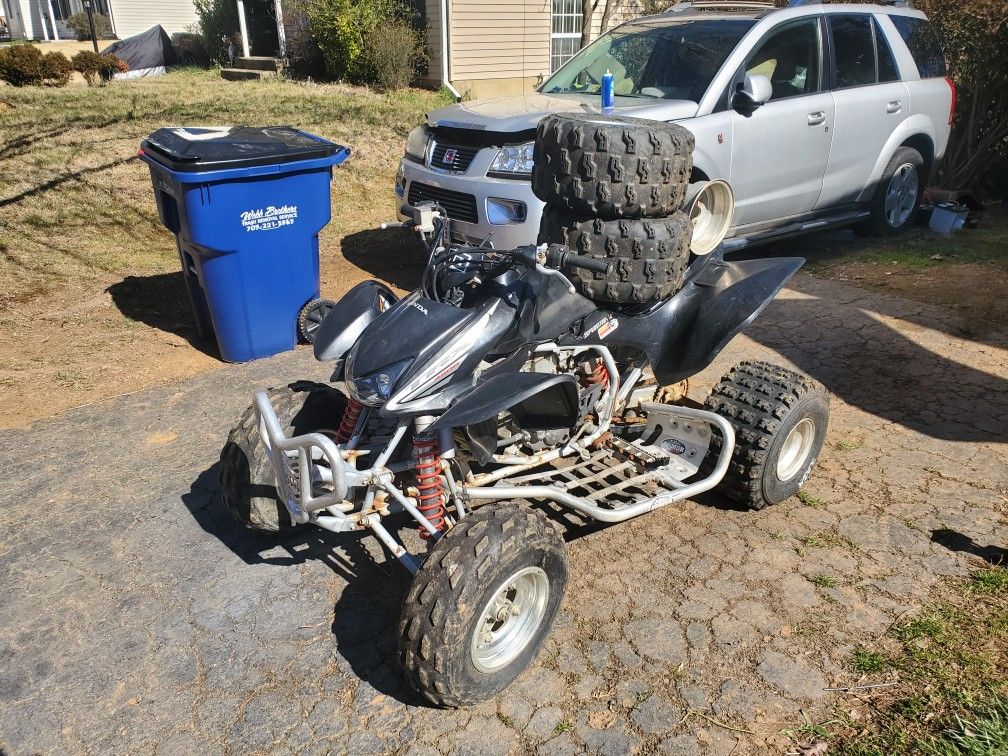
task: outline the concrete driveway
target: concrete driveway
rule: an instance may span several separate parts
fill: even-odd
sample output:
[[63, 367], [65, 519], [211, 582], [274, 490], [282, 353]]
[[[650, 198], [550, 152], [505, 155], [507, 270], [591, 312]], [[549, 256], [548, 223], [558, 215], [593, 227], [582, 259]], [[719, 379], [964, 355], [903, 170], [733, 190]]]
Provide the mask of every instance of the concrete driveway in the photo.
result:
[[691, 387], [699, 398], [736, 359], [756, 357], [791, 363], [823, 381], [835, 394], [831, 432], [806, 496], [759, 513], [736, 511], [715, 495], [574, 538], [569, 544], [572, 581], [560, 620], [540, 657], [511, 689], [473, 710], [450, 712], [427, 709], [407, 690], [394, 664], [395, 625], [409, 576], [368, 537], [330, 537], [310, 529], [278, 544], [235, 530], [218, 500], [216, 460], [229, 428], [257, 388], [327, 374], [305, 350], [77, 410], [25, 430], [0, 433], [0, 751], [20, 753], [371, 753], [660, 752], [741, 754], [785, 746], [780, 730], [799, 721], [799, 710], [825, 711], [844, 696], [823, 689], [851, 684], [850, 654], [927, 601], [943, 576], [965, 575], [970, 564], [1007, 543], [1006, 500], [1008, 493], [1008, 333], [988, 335], [983, 342], [961, 339], [943, 311], [802, 276]]

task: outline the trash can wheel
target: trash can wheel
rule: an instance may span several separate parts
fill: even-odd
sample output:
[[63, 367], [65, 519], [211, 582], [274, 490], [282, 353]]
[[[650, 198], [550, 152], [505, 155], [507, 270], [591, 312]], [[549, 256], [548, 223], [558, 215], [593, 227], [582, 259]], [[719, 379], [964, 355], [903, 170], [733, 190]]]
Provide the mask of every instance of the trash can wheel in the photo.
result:
[[310, 301], [303, 306], [298, 317], [298, 332], [302, 341], [309, 344], [313, 344], [317, 333], [324, 319], [337, 303], [329, 299], [319, 298]]

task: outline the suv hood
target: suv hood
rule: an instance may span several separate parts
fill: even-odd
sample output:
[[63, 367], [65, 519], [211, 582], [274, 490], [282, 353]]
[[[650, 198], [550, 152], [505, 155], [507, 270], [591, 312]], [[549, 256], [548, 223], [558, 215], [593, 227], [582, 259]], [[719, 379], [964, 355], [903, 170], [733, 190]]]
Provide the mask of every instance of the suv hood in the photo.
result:
[[[572, 112], [601, 114], [601, 104], [599, 95], [559, 94], [550, 95], [537, 92], [522, 95], [464, 102], [433, 111], [427, 116], [429, 126], [497, 132], [519, 132], [534, 129], [542, 118], [552, 113]], [[688, 118], [696, 115], [698, 104], [687, 100], [670, 100], [616, 96], [615, 101], [615, 112], [620, 115], [653, 120], [668, 121]]]

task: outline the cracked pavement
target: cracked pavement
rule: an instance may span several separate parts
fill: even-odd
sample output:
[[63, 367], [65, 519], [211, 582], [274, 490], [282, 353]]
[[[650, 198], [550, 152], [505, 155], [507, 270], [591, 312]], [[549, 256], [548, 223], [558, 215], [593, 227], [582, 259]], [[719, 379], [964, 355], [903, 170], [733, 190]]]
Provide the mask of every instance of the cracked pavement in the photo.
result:
[[258, 388], [328, 374], [305, 349], [257, 363], [227, 367], [179, 384], [84, 407], [26, 429], [0, 432], [0, 533], [0, 751], [21, 753], [485, 753], [550, 752], [763, 753], [787, 748], [780, 730], [800, 721], [799, 710], [826, 711], [844, 695], [823, 689], [853, 684], [851, 652], [927, 602], [944, 577], [965, 575], [979, 554], [1008, 545], [1008, 331], [964, 339], [949, 312], [801, 275], [690, 387], [697, 399], [739, 358], [766, 358], [807, 371], [834, 392], [828, 441], [803, 497], [760, 512], [738, 511], [714, 494], [612, 527], [573, 533], [569, 546], [570, 586], [558, 621], [539, 659], [502, 695], [467, 711], [428, 709], [407, 689], [394, 661], [395, 625], [409, 576], [369, 535], [333, 535], [311, 528], [277, 544], [234, 528], [218, 499], [215, 462], [230, 427]]

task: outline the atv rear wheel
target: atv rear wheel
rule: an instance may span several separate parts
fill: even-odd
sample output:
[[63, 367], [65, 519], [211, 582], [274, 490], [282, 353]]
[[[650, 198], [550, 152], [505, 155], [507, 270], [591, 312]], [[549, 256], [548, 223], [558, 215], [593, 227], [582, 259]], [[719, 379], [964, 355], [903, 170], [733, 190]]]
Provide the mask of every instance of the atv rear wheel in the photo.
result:
[[605, 221], [600, 219], [580, 221], [568, 211], [547, 206], [541, 221], [539, 242], [565, 244], [578, 254], [613, 263], [610, 274], [594, 273], [576, 269], [573, 274], [584, 295], [595, 301], [623, 304], [634, 304], [658, 301], [672, 295], [681, 287], [685, 271], [689, 262], [692, 227], [689, 217], [683, 212], [676, 212], [666, 218], [654, 219]]
[[298, 334], [303, 343], [314, 344], [316, 336], [323, 320], [336, 305], [335, 301], [322, 298], [318, 298], [310, 301], [303, 306], [298, 317]]
[[693, 134], [677, 124], [630, 118], [567, 114], [548, 115], [538, 125], [534, 150], [532, 188], [537, 197], [550, 205], [566, 208], [582, 217], [597, 217], [610, 220], [621, 218], [663, 217], [681, 209], [692, 172]]
[[[269, 534], [281, 534], [295, 528], [276, 488], [273, 470], [265, 447], [260, 438], [255, 405], [246, 409], [237, 425], [233, 428], [221, 453], [219, 481], [225, 505], [236, 521], [250, 529]], [[302, 381], [286, 387], [269, 389], [267, 393], [276, 414], [286, 433], [296, 435], [317, 431], [331, 432], [339, 425], [346, 400], [339, 392], [324, 384]]]
[[564, 541], [555, 525], [542, 514], [523, 505], [503, 502], [484, 505], [462, 519], [435, 544], [415, 577], [403, 607], [399, 625], [399, 657], [407, 678], [422, 695], [438, 706], [456, 708], [488, 699], [511, 683], [535, 658], [554, 620], [566, 589], [567, 571]]
[[[814, 466], [825, 439], [829, 416], [829, 394], [821, 384], [800, 373], [766, 362], [746, 361], [733, 368], [722, 379], [705, 402], [707, 408], [726, 418], [735, 429], [736, 443], [728, 471], [717, 489], [733, 499], [753, 509], [760, 509], [788, 498], [798, 492]], [[722, 446], [721, 435], [716, 432], [712, 435], [709, 459], [715, 459]]]

